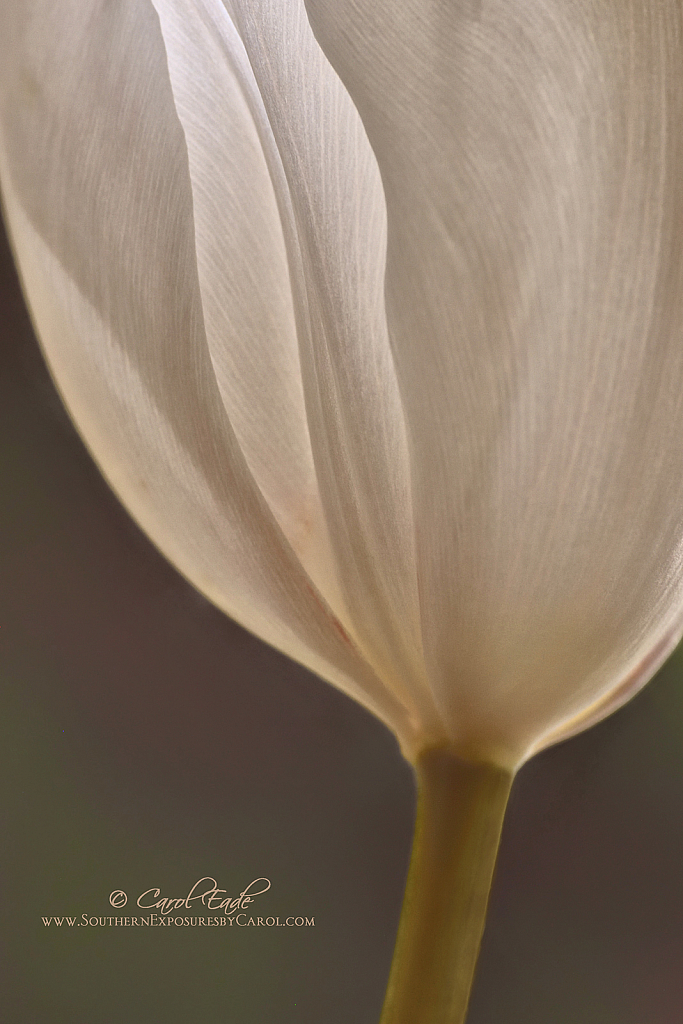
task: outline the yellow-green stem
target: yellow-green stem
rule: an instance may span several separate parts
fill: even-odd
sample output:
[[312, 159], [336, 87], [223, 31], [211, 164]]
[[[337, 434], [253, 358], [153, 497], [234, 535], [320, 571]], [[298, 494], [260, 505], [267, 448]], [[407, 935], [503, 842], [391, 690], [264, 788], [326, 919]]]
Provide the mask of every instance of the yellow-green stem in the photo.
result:
[[417, 758], [418, 805], [414, 843], [394, 956], [380, 1024], [464, 1024], [468, 1001], [485, 921], [488, 900], [504, 816], [513, 775], [497, 766], [464, 762], [446, 748], [432, 748]]

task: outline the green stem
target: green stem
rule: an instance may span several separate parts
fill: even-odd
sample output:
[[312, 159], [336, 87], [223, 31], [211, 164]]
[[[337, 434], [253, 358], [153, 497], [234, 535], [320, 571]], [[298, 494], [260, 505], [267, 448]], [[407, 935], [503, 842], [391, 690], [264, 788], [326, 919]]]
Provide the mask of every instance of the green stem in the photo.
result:
[[487, 904], [505, 811], [513, 775], [497, 766], [464, 762], [446, 748], [432, 748], [417, 758], [418, 804], [414, 843], [394, 956], [380, 1024], [464, 1024], [470, 992], [486, 916]]

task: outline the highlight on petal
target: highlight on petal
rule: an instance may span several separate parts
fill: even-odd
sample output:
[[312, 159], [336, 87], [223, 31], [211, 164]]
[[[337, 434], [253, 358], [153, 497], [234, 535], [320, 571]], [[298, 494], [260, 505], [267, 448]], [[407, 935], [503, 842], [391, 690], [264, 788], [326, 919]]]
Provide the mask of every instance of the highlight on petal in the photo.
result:
[[198, 276], [186, 145], [174, 106], [158, 19], [147, 0], [125, 0], [117, 4], [71, 0], [58, 7], [42, 1], [3, 9], [3, 67], [0, 156], [5, 207], [27, 297], [51, 370], [81, 433], [111, 484], [145, 531], [190, 581], [225, 611], [266, 640], [345, 690], [381, 717], [409, 748], [414, 733], [404, 708], [373, 673], [301, 565], [253, 477], [225, 409], [207, 344]]
[[610, 0], [600, 5], [549, 0], [436, 3], [423, 0], [305, 0], [315, 35], [355, 101], [379, 163], [388, 209], [387, 315], [410, 447], [423, 645], [430, 679], [459, 749], [513, 763], [609, 709], [613, 695], [643, 683], [681, 633], [683, 597], [683, 195], [683, 30], [681, 6]]

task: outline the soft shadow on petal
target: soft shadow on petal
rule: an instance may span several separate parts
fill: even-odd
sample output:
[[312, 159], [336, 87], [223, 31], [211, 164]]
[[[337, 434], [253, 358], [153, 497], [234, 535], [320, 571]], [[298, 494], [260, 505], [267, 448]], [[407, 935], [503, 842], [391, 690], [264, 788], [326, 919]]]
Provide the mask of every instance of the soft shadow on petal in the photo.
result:
[[191, 198], [185, 141], [175, 113], [156, 14], [146, 0], [115, 3], [71, 1], [58, 6], [34, 2], [3, 10], [3, 71], [0, 157], [6, 210], [28, 300], [55, 379], [85, 440], [111, 484], [142, 527], [192, 583], [243, 625], [345, 690], [380, 716], [409, 744], [410, 734], [403, 710], [365, 664], [300, 565], [251, 476], [224, 409], [205, 338], [195, 256]]
[[683, 600], [683, 189], [683, 30], [680, 4], [535, 0], [525, 3], [428, 0], [306, 0], [313, 29], [360, 111], [381, 170], [388, 208], [387, 316], [409, 434], [424, 650], [432, 684], [449, 709], [451, 732], [461, 749], [517, 761], [555, 731], [556, 738], [591, 709], [608, 713], [611, 691], [649, 677], [637, 670], [679, 635]]

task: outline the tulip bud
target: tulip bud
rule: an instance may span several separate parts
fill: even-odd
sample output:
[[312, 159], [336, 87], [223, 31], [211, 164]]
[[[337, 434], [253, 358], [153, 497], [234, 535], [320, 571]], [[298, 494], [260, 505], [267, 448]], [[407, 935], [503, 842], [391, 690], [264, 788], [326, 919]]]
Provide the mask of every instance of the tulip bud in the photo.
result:
[[[420, 879], [447, 873], [476, 897], [403, 932], [390, 992], [400, 990], [403, 967], [432, 935], [441, 978], [460, 956], [459, 995], [445, 994], [419, 1021], [463, 1020], [507, 793], [514, 772], [531, 754], [598, 721], [642, 687], [673, 648], [683, 628], [683, 191], [683, 90], [680, 9], [630, 0], [599, 5], [536, 0], [523, 5], [374, 0], [79, 0], [20, 0], [2, 10], [0, 165], [6, 213], [26, 295], [49, 365], [75, 423], [114, 490], [149, 536], [188, 579], [227, 614], [365, 705], [392, 729], [426, 787]], [[382, 1021], [412, 1021], [441, 981], [420, 966]], [[447, 851], [433, 845], [432, 813], [456, 822]], [[417, 879], [414, 902], [430, 905], [429, 887]], [[466, 935], [447, 955], [448, 935]]]

